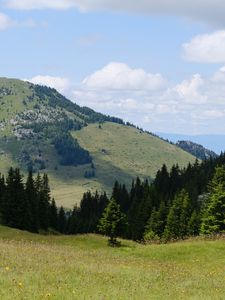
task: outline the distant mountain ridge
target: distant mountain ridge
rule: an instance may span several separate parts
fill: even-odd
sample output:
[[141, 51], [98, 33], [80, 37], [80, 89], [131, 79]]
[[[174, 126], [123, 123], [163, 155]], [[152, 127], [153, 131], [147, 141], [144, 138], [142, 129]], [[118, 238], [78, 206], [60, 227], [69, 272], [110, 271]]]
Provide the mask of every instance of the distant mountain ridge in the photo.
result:
[[175, 144], [179, 147], [185, 151], [193, 155], [197, 158], [201, 160], [206, 160], [210, 158], [215, 158], [219, 156], [214, 152], [205, 148], [201, 145], [193, 142], [191, 141], [179, 141]]
[[119, 118], [104, 115], [86, 107], [81, 107], [60, 94], [54, 89], [15, 79], [0, 78], [0, 172], [5, 174], [10, 166], [19, 167], [24, 171], [31, 170], [35, 172], [47, 172], [50, 177], [50, 181], [53, 193], [57, 201], [65, 206], [72, 206], [75, 201], [79, 202], [83, 193], [90, 189], [93, 193], [96, 189], [110, 191], [115, 180], [128, 184], [137, 176], [148, 179], [153, 178], [157, 170], [165, 163], [170, 167], [177, 163], [182, 166], [194, 161], [194, 157], [175, 146], [170, 144], [151, 134], [125, 123]]
[[157, 135], [161, 137], [174, 143], [177, 143], [179, 140], [190, 141], [201, 145], [207, 149], [209, 149], [213, 151], [217, 154], [219, 155], [220, 153], [225, 151], [225, 134], [211, 134], [191, 135], [179, 134], [169, 133], [157, 132]]

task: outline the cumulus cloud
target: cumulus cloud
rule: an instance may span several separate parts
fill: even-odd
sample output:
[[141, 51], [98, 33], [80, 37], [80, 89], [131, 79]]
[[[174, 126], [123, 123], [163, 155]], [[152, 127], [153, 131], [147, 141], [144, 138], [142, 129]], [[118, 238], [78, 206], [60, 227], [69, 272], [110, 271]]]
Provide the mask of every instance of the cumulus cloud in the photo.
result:
[[39, 75], [29, 79], [23, 79], [32, 83], [41, 85], [50, 87], [55, 89], [62, 93], [64, 93], [69, 89], [70, 85], [70, 83], [68, 79], [67, 78], [48, 76], [43, 76]]
[[8, 16], [6, 14], [0, 13], [0, 31], [6, 30], [7, 29], [16, 25], [16, 22], [13, 20]]
[[[76, 87], [72, 94], [72, 99], [80, 105], [87, 106], [107, 114], [119, 116], [126, 121], [130, 121], [151, 131], [172, 132], [191, 134], [215, 132], [220, 133], [224, 133], [225, 109], [225, 67], [223, 67], [216, 72], [211, 77], [207, 78], [199, 74], [195, 74], [189, 78], [179, 83], [168, 82], [161, 74], [159, 82], [152, 84], [153, 81], [149, 79], [149, 73], [143, 70], [133, 69], [125, 64], [113, 62], [109, 64], [85, 78], [80, 85]], [[150, 74], [150, 78], [155, 78], [154, 74]]]
[[110, 63], [100, 70], [97, 71], [93, 74], [84, 79], [83, 84], [90, 89], [98, 90], [96, 89], [119, 90], [156, 90], [161, 88], [167, 84], [166, 80], [159, 74], [151, 74], [146, 72], [142, 69], [133, 69], [123, 63], [114, 62]]
[[222, 30], [211, 33], [212, 34], [207, 34], [199, 35], [193, 38], [190, 42], [183, 44], [183, 55], [186, 60], [201, 63], [225, 63], [225, 30]]
[[82, 11], [97, 11], [106, 10], [139, 14], [150, 15], [168, 15], [185, 17], [190, 19], [199, 20], [208, 23], [220, 25], [224, 25], [225, 21], [224, 17], [225, 3], [223, 0], [200, 0], [196, 1], [192, 0], [187, 1], [173, 0], [141, 0], [137, 1], [123, 0], [72, 0], [5, 0], [5, 5], [10, 8], [19, 9], [63, 9], [76, 8]]
[[204, 85], [204, 81], [201, 76], [200, 74], [194, 74], [191, 79], [187, 80], [185, 80], [180, 84], [177, 85], [174, 89], [174, 91], [178, 94], [180, 98], [185, 100], [186, 102], [191, 103], [205, 103], [207, 99], [207, 97], [201, 93], [201, 87], [205, 86]]

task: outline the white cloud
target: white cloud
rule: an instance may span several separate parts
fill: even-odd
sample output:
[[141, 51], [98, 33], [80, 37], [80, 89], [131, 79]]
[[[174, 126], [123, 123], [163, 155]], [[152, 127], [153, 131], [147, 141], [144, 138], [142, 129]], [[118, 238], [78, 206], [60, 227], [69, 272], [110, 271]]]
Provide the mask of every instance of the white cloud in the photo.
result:
[[[153, 132], [174, 132], [187, 134], [214, 133], [225, 133], [224, 125], [225, 119], [225, 68], [222, 68], [213, 74], [208, 78], [196, 73], [188, 79], [176, 84], [163, 79], [163, 84], [152, 85], [152, 81], [148, 79], [149, 74], [143, 70], [136, 72], [140, 69], [133, 69], [125, 64], [117, 63], [110, 63], [103, 68], [89, 75], [73, 92], [72, 99], [80, 105], [87, 106], [106, 114], [115, 115], [149, 130]], [[163, 78], [161, 74], [159, 78]]]
[[216, 83], [225, 83], [225, 66], [224, 66], [220, 68], [219, 71], [216, 72], [213, 76], [212, 80]]
[[218, 118], [223, 118], [225, 116], [225, 112], [223, 109], [223, 111], [212, 109], [208, 109], [210, 110], [203, 110], [200, 114], [195, 112], [191, 112], [193, 113], [191, 115], [193, 119], [209, 121], [210, 120], [218, 120]]
[[67, 9], [75, 6], [75, 2], [77, 1], [67, 0], [6, 0], [4, 1], [6, 6], [6, 7], [16, 9], [23, 10], [42, 9], [59, 9], [59, 10], [63, 9]]
[[2, 13], [0, 13], [0, 31], [2, 31], [14, 26], [15, 26], [15, 21], [14, 21], [8, 16]]
[[195, 62], [204, 63], [225, 63], [225, 30], [221, 30], [211, 33], [212, 34], [207, 34], [199, 35], [195, 37], [188, 43], [183, 44], [183, 55], [186, 60]]
[[195, 104], [205, 103], [206, 101], [206, 96], [202, 95], [200, 89], [204, 86], [204, 82], [200, 74], [194, 74], [190, 80], [184, 80], [181, 84], [177, 85], [174, 89], [174, 91], [178, 93], [179, 97], [189, 103], [197, 103]]
[[66, 92], [69, 88], [70, 84], [69, 80], [66, 78], [59, 77], [45, 76], [38, 75], [30, 79], [23, 79], [32, 83], [47, 86], [53, 88], [54, 88], [60, 92], [62, 93]]
[[33, 19], [29, 19], [24, 21], [18, 21], [11, 18], [7, 15], [2, 13], [0, 13], [0, 31], [2, 31], [6, 30], [10, 28], [17, 27], [33, 27], [37, 25]]
[[140, 1], [120, 0], [5, 0], [5, 5], [10, 8], [19, 9], [63, 9], [76, 8], [82, 11], [97, 11], [106, 10], [139, 14], [150, 15], [168, 15], [186, 17], [190, 19], [199, 20], [207, 23], [223, 25], [225, 24], [224, 14], [225, 8], [225, 4], [224, 0], [200, 0], [196, 1], [192, 0], [187, 1], [175, 0], [138, 0]]
[[150, 74], [146, 72], [142, 69], [132, 69], [127, 65], [123, 63], [112, 62], [110, 63], [100, 70], [97, 71], [93, 74], [84, 79], [83, 84], [90, 89], [97, 90], [101, 89], [114, 90], [156, 90], [161, 88], [167, 84], [166, 80], [159, 74]]
[[225, 116], [225, 112], [223, 111], [217, 110], [213, 110], [214, 109], [210, 110], [203, 111], [203, 114], [201, 115], [207, 119], [211, 118], [214, 119], [220, 118]]

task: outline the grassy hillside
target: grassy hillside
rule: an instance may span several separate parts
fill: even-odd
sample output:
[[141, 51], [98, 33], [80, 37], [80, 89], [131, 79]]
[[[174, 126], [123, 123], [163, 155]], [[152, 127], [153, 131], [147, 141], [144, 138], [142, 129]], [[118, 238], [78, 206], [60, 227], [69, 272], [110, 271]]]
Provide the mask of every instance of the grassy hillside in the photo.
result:
[[47, 236], [35, 235], [11, 229], [0, 227], [0, 299], [6, 300], [17, 299], [107, 299], [205, 299], [225, 299], [224, 270], [224, 240], [210, 241], [198, 240], [188, 241], [165, 245], [155, 245], [143, 246], [132, 242], [122, 241], [123, 247], [116, 249], [106, 247], [106, 239], [100, 236], [88, 235], [70, 237], [58, 236]]
[[[137, 176], [144, 178], [153, 178], [157, 170], [165, 163], [169, 166], [176, 163], [182, 166], [194, 161], [194, 157], [180, 149], [153, 136], [142, 132], [134, 128], [123, 125], [122, 120], [100, 114], [88, 108], [78, 106], [59, 94], [56, 90], [13, 79], [0, 78], [0, 172], [6, 174], [10, 166], [19, 167], [25, 172], [30, 168], [37, 172], [48, 172], [53, 193], [58, 204], [62, 204], [67, 207], [72, 207], [75, 203], [79, 203], [83, 193], [87, 191], [104, 190], [110, 192], [114, 181], [118, 180], [122, 183], [130, 184], [131, 180]], [[87, 149], [90, 153], [82, 163], [76, 161], [66, 165], [65, 161], [72, 156], [77, 157], [77, 153], [73, 154], [74, 148], [80, 147], [83, 157]], [[63, 149], [66, 144], [75, 142], [74, 138], [78, 140], [75, 146]], [[93, 172], [91, 157], [94, 165], [95, 177], [84, 176]], [[55, 141], [59, 138], [60, 144], [57, 149]], [[99, 122], [105, 122], [99, 130]]]
[[89, 151], [93, 159], [94, 164], [96, 168], [96, 178], [92, 179], [86, 180], [85, 188], [94, 189], [100, 182], [100, 186], [109, 191], [116, 179], [128, 185], [131, 183], [132, 178], [139, 176], [142, 178], [146, 178], [153, 179], [157, 171], [165, 162], [169, 168], [174, 164], [177, 163], [182, 166], [186, 165], [190, 162], [194, 162], [195, 158], [194, 157], [171, 144], [165, 142], [158, 138], [138, 130], [132, 127], [125, 126], [109, 122], [102, 124], [100, 130], [98, 124], [91, 124], [79, 131], [73, 132], [73, 136], [78, 139], [81, 146]]
[[[176, 162], [180, 162], [181, 166], [185, 166], [191, 161], [193, 162], [194, 157], [176, 147], [156, 137], [138, 130], [132, 127], [124, 126], [109, 122], [102, 125], [100, 130], [96, 124], [92, 124], [73, 134], [84, 148], [89, 150], [95, 161], [97, 167], [100, 166], [105, 169], [107, 165], [117, 166], [123, 172], [137, 176], [145, 177], [147, 176], [153, 178], [158, 170], [165, 162], [169, 168]], [[115, 172], [113, 180], [119, 175]]]
[[82, 194], [88, 190], [95, 191], [96, 189], [101, 190], [105, 190], [110, 193], [113, 185], [116, 180], [129, 186], [133, 178], [138, 177], [152, 179], [158, 170], [165, 162], [169, 168], [174, 164], [178, 163], [181, 166], [185, 166], [190, 162], [194, 162], [195, 158], [186, 152], [175, 146], [165, 142], [158, 138], [138, 130], [134, 128], [110, 122], [103, 123], [100, 130], [98, 124], [91, 124], [83, 128], [79, 131], [72, 132], [72, 134], [83, 148], [89, 151], [92, 157], [95, 168], [95, 177], [91, 178], [84, 178], [84, 172], [90, 170], [90, 166], [68, 167], [64, 167], [60, 166], [57, 171], [49, 171], [53, 193], [57, 201], [72, 206], [75, 202], [79, 203]]

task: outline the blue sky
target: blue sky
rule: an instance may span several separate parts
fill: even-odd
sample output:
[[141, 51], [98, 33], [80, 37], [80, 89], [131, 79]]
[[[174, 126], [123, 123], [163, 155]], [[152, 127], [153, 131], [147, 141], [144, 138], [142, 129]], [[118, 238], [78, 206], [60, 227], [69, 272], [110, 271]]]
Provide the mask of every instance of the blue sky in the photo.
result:
[[186, 1], [170, 0], [164, 1], [141, 0], [137, 2], [112, 0], [5, 0], [0, 0], [0, 25], [1, 47], [0, 64], [2, 77], [14, 77], [54, 87], [80, 105], [88, 106], [104, 113], [118, 116], [154, 132], [170, 132], [184, 134], [225, 134], [225, 24], [223, 16], [225, 5], [222, 0]]

